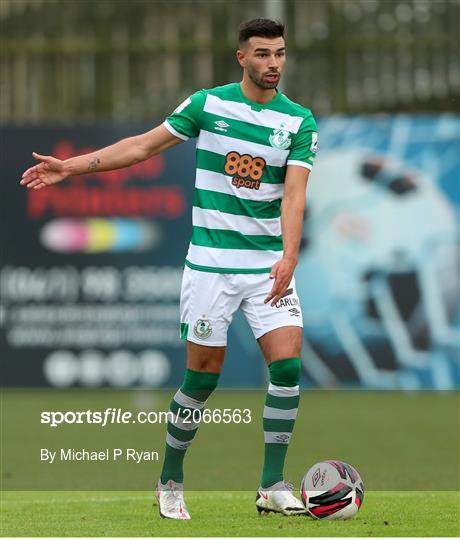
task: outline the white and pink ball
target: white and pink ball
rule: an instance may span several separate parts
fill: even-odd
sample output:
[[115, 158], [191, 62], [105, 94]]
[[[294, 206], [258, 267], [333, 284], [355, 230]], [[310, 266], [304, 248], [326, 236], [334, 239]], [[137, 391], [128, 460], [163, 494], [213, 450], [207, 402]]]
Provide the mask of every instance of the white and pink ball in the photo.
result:
[[330, 519], [343, 520], [352, 518], [357, 513], [361, 506], [364, 498], [364, 487], [363, 482], [358, 472], [352, 466], [338, 460], [328, 460], [314, 464], [302, 479], [301, 488], [301, 498], [310, 515], [317, 519]]

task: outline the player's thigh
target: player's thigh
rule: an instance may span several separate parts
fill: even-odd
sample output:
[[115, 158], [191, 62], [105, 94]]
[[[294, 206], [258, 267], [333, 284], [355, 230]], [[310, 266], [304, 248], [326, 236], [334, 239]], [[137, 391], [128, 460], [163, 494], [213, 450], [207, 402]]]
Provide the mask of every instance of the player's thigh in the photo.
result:
[[302, 340], [302, 328], [297, 326], [285, 326], [270, 331], [259, 338], [258, 342], [267, 363], [270, 364], [271, 362], [287, 358], [301, 358]]
[[213, 373], [220, 373], [224, 362], [226, 347], [213, 347], [200, 345], [188, 340], [186, 345], [187, 351], [187, 368], [197, 371], [203, 371]]
[[296, 290], [294, 276], [284, 295], [273, 307], [270, 303], [263, 303], [273, 285], [273, 280], [269, 280], [269, 275], [263, 274], [259, 276], [255, 275], [248, 277], [247, 294], [242, 302], [241, 307], [268, 363], [285, 358], [300, 357], [301, 352], [303, 320], [299, 299]]

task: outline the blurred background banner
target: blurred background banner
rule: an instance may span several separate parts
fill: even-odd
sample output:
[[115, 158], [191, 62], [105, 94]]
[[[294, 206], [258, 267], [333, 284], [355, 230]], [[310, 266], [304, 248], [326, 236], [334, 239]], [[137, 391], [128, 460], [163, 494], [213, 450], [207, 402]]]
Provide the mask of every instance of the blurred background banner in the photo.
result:
[[451, 115], [430, 116], [400, 115], [382, 117], [328, 117], [320, 122], [322, 145], [309, 186], [305, 241], [297, 270], [297, 281], [304, 313], [304, 369], [313, 383], [325, 385], [346, 381], [372, 388], [455, 389], [460, 383], [459, 342], [458, 232], [460, 149], [460, 117]]
[[[185, 361], [184, 343], [179, 339], [179, 301], [183, 263], [190, 236], [192, 199], [194, 183], [194, 143], [182, 145], [129, 169], [73, 177], [61, 185], [37, 192], [21, 188], [17, 181], [18, 174], [30, 160], [29, 149], [38, 144], [45, 152], [61, 158], [90, 151], [133, 133], [149, 130], [151, 125], [106, 127], [95, 125], [91, 127], [54, 128], [18, 127], [2, 129], [1, 136], [5, 161], [2, 178], [2, 251], [0, 277], [2, 337], [1, 341], [2, 381], [9, 386], [36, 385], [99, 387], [107, 385], [116, 387], [177, 385], [181, 382]], [[238, 360], [224, 381], [235, 386], [259, 386], [263, 369], [258, 362], [246, 367], [241, 378], [233, 371], [239, 367]]]
[[[132, 168], [71, 178], [62, 185], [38, 192], [18, 189], [17, 177], [24, 164], [30, 162], [30, 149], [38, 144], [48, 153], [62, 158], [106, 145], [110, 141], [129, 135], [128, 127], [94, 127], [50, 128], [5, 128], [2, 133], [4, 151], [7, 158], [2, 179], [3, 254], [0, 278], [5, 338], [2, 344], [2, 357], [6, 364], [6, 383], [16, 385], [35, 384], [99, 386], [106, 384], [115, 386], [176, 384], [181, 376], [183, 357], [182, 346], [178, 339], [178, 309], [183, 257], [188, 242], [184, 233], [190, 220], [190, 205], [193, 188], [189, 166], [193, 155], [190, 148], [177, 149]], [[148, 126], [137, 126], [137, 131], [145, 130]]]
[[[460, 146], [460, 61], [459, 48], [460, 4], [457, 0], [322, 0], [182, 1], [178, 2], [105, 0], [95, 3], [66, 0], [3, 0], [0, 4], [1, 41], [0, 56], [0, 104], [2, 163], [1, 190], [0, 348], [2, 383], [11, 386], [96, 387], [177, 386], [182, 379], [186, 351], [178, 336], [180, 286], [183, 262], [189, 240], [195, 161], [192, 141], [130, 169], [71, 178], [60, 186], [32, 193], [17, 185], [22, 171], [32, 165], [32, 150], [64, 158], [89, 151], [154, 127], [194, 90], [240, 80], [240, 68], [234, 58], [239, 22], [257, 16], [278, 17], [286, 23], [288, 62], [282, 89], [290, 98], [312, 109], [319, 121], [320, 143], [317, 161], [308, 187], [308, 206], [297, 278], [304, 314], [303, 384], [307, 387], [359, 387], [381, 389], [451, 389], [459, 387], [459, 283], [458, 278]], [[257, 345], [244, 319], [238, 314], [230, 330], [228, 356], [222, 378], [222, 386], [259, 388], [266, 386], [266, 374]]]
[[[183, 261], [190, 233], [194, 167], [194, 143], [187, 143], [130, 169], [71, 178], [65, 184], [37, 192], [18, 187], [17, 177], [28, 161], [28, 152], [39, 143], [42, 151], [62, 158], [91, 150], [130, 133], [146, 130], [151, 126], [101, 126], [64, 128], [10, 127], [1, 131], [6, 160], [2, 181], [2, 264], [0, 275], [2, 337], [1, 352], [6, 385], [98, 386], [159, 386], [180, 384], [186, 352], [178, 335], [180, 285]], [[323, 141], [308, 190], [308, 210], [296, 280], [304, 312], [304, 384], [322, 386], [359, 385], [370, 388], [450, 389], [459, 387], [458, 192], [460, 117], [446, 114], [441, 116], [325, 117], [318, 122]], [[229, 353], [222, 385], [258, 387], [266, 384], [258, 348], [243, 317], [238, 316], [230, 332]]]

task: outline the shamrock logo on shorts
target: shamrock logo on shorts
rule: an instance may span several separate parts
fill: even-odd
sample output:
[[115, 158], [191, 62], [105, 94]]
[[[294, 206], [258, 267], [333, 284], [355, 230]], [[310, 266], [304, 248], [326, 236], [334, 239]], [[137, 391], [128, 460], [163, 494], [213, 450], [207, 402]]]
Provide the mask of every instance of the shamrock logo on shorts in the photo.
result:
[[210, 321], [206, 319], [198, 319], [195, 324], [194, 327], [194, 333], [197, 338], [202, 339], [206, 339], [211, 336], [212, 332], [212, 327]]

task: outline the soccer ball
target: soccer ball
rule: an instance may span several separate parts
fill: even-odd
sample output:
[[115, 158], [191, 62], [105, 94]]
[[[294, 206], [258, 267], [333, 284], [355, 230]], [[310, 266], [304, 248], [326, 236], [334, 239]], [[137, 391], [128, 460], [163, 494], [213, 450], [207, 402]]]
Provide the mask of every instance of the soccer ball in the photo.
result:
[[353, 517], [358, 511], [364, 499], [364, 486], [361, 477], [353, 467], [343, 462], [336, 460], [329, 460], [315, 464], [311, 467], [302, 480], [301, 485], [301, 498], [306, 508], [311, 516], [318, 519], [339, 519], [344, 520]]

